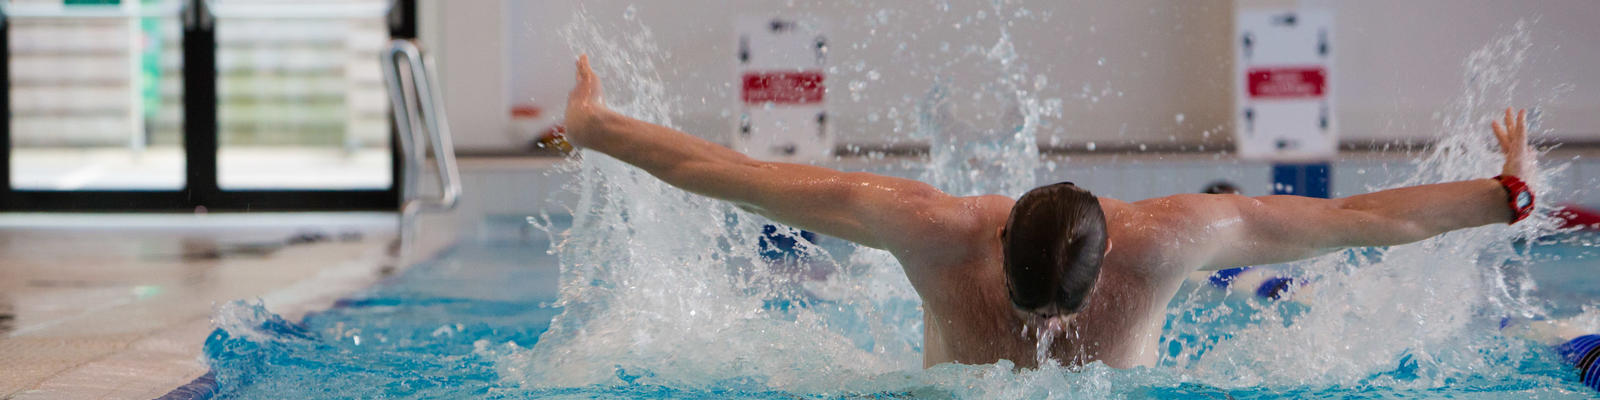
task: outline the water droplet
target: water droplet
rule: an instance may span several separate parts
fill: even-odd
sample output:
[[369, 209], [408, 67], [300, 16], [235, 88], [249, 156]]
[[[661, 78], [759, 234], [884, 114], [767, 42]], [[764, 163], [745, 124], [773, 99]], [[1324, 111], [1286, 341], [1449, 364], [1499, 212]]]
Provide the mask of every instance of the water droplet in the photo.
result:
[[1176, 123], [1181, 124], [1184, 122], [1185, 118], [1185, 114], [1181, 113], [1177, 113], [1179, 114], [1175, 114], [1175, 119]]
[[871, 80], [876, 80], [880, 79], [881, 75], [880, 74], [877, 70], [872, 70], [867, 73], [867, 77]]
[[1100, 66], [1104, 66], [1106, 63], [1106, 58], [1102, 57], [1097, 60], [1097, 65]]
[[634, 18], [636, 11], [635, 6], [630, 4], [628, 7], [626, 7], [623, 13], [623, 17], [625, 20], [632, 21]]
[[1096, 143], [1091, 141], [1086, 144], [1086, 150], [1089, 151], [1095, 151], [1096, 147]]

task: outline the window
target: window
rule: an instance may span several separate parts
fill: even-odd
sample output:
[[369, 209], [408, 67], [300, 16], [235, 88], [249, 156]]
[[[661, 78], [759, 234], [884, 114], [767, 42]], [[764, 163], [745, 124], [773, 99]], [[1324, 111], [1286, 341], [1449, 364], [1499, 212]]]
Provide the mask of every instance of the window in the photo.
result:
[[181, 120], [182, 88], [181, 27], [178, 20], [176, 2], [131, 1], [124, 5], [74, 1], [49, 3], [37, 1], [12, 1], [21, 15], [8, 19], [10, 64], [9, 93], [11, 100], [11, 185], [17, 189], [66, 191], [86, 189], [139, 190], [180, 190], [184, 184]]
[[202, 207], [212, 210], [393, 210], [398, 203], [396, 152], [377, 55], [390, 39], [415, 37], [414, 0], [0, 0], [0, 41], [7, 46], [0, 60], [0, 105], [11, 110], [0, 129], [0, 210], [187, 210]]
[[372, 0], [270, 1], [258, 0], [217, 0], [217, 56], [220, 133], [218, 160], [219, 183], [223, 189], [301, 188], [306, 189], [383, 189], [391, 186], [388, 101], [377, 57], [388, 42], [385, 20], [386, 3]]

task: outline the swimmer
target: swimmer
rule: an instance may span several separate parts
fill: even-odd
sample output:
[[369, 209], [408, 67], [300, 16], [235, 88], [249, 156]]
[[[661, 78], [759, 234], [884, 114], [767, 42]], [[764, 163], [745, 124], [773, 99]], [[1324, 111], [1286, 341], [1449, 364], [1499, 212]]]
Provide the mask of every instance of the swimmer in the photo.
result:
[[[1532, 171], [1533, 155], [1526, 144], [1524, 114], [1506, 110], [1504, 121], [1491, 124], [1506, 159], [1500, 177], [1407, 187], [1338, 199], [1274, 196], [1187, 194], [1130, 202], [1092, 195], [1088, 190], [1066, 182], [1035, 188], [1016, 200], [999, 194], [956, 198], [918, 181], [864, 173], [848, 173], [810, 165], [757, 161], [735, 151], [682, 132], [630, 118], [605, 108], [600, 80], [581, 56], [565, 117], [567, 139], [573, 145], [610, 155], [686, 191], [726, 201], [784, 224], [888, 251], [897, 259], [923, 303], [925, 325], [924, 366], [946, 363], [989, 364], [1005, 359], [1022, 368], [1035, 367], [1038, 343], [1048, 343], [1048, 356], [1070, 366], [1098, 361], [1117, 368], [1155, 365], [1162, 351], [1158, 344], [1168, 304], [1190, 272], [1294, 261], [1353, 247], [1401, 245], [1459, 229], [1515, 222], [1532, 211], [1531, 194], [1517, 176]], [[1061, 329], [1033, 329], [1058, 324]]]
[[1500, 325], [1501, 332], [1507, 336], [1518, 337], [1551, 346], [1567, 363], [1577, 369], [1579, 381], [1589, 388], [1600, 390], [1600, 332], [1600, 310], [1589, 310], [1577, 316], [1561, 320], [1514, 318], [1504, 318]]

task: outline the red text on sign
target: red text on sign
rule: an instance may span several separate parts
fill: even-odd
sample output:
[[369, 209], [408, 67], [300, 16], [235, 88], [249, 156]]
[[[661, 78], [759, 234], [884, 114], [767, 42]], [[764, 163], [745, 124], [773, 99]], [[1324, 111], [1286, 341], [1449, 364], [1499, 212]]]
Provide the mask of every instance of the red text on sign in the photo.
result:
[[1248, 91], [1251, 98], [1308, 98], [1323, 97], [1326, 87], [1326, 71], [1320, 67], [1278, 67], [1276, 68], [1253, 68], [1248, 70]]
[[792, 71], [790, 72], [749, 72], [744, 75], [742, 81], [742, 100], [746, 103], [810, 104], [822, 102], [825, 89], [823, 82], [824, 77], [822, 73], [817, 71]]

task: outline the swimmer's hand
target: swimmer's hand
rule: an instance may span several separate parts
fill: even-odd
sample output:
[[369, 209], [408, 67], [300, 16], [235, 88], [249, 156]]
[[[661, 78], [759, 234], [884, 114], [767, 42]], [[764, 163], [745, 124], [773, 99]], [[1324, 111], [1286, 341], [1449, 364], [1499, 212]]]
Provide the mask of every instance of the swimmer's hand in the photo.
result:
[[1528, 150], [1525, 120], [1526, 110], [1520, 110], [1513, 116], [1512, 109], [1508, 107], [1505, 112], [1503, 123], [1499, 121], [1491, 121], [1491, 126], [1501, 149], [1505, 156], [1505, 161], [1502, 172], [1503, 175], [1522, 177], [1525, 172], [1529, 172], [1533, 170], [1534, 155]]
[[570, 93], [564, 119], [566, 141], [581, 147], [590, 147], [596, 137], [602, 135], [602, 122], [613, 114], [605, 105], [602, 99], [602, 90], [601, 83], [589, 66], [587, 55], [581, 55], [577, 62], [576, 85]]

